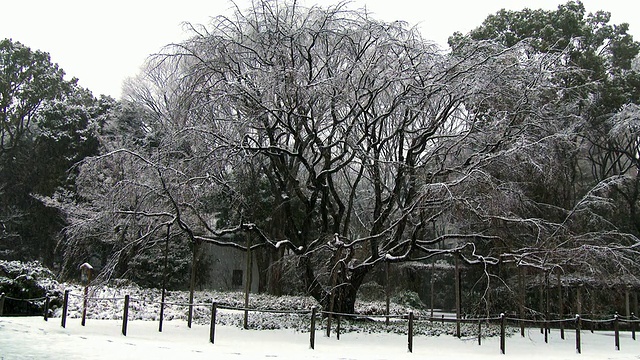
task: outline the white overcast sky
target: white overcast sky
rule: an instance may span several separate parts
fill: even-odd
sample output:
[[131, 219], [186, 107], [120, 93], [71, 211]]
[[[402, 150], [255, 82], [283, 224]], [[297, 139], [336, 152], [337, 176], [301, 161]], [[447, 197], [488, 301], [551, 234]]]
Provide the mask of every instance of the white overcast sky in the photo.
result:
[[[53, 62], [58, 63], [70, 77], [77, 77], [82, 85], [97, 95], [104, 94], [119, 98], [123, 80], [138, 73], [141, 66], [147, 56], [160, 50], [164, 45], [184, 39], [186, 35], [181, 24], [186, 21], [198, 24], [206, 24], [212, 16], [229, 13], [232, 4], [226, 0], [48, 0], [0, 0], [0, 39], [10, 38], [32, 48], [50, 53]], [[532, 8], [554, 9], [567, 1], [559, 0], [385, 0], [352, 0], [349, 8], [356, 9], [366, 7], [378, 18], [386, 21], [403, 20], [419, 26], [424, 38], [434, 40], [444, 47], [449, 36], [455, 31], [466, 32], [480, 25], [487, 15], [492, 14], [503, 8], [517, 10], [527, 7]], [[588, 13], [603, 9], [612, 13], [612, 23], [617, 24], [625, 22], [630, 24], [630, 32], [636, 40], [640, 40], [640, 3], [636, 0], [583, 0]], [[326, 5], [335, 4], [339, 0], [302, 0], [304, 4], [315, 4]], [[236, 0], [237, 5], [243, 10], [251, 0]]]

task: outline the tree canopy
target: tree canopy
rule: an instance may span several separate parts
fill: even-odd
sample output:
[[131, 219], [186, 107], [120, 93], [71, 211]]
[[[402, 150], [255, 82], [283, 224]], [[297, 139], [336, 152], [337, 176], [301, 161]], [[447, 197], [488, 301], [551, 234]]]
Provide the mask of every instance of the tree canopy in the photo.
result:
[[622, 26], [609, 26], [607, 13], [585, 16], [583, 4], [570, 2], [555, 11], [499, 12], [468, 35], [454, 34], [451, 53], [441, 52], [403, 22], [387, 23], [373, 19], [365, 10], [351, 11], [344, 5], [305, 8], [296, 3], [259, 1], [229, 17], [214, 17], [209, 27], [192, 26], [193, 36], [187, 41], [169, 46], [165, 54], [151, 59], [144, 74], [129, 83], [130, 101], [145, 107], [132, 122], [135, 138], [117, 137], [103, 143], [103, 155], [83, 161], [78, 182], [82, 201], [63, 205], [73, 224], [66, 233], [68, 251], [77, 251], [90, 236], [116, 251], [108, 271], [117, 272], [118, 263], [153, 245], [165, 228], [196, 246], [203, 244], [267, 250], [270, 271], [279, 268], [300, 278], [303, 289], [327, 306], [336, 302], [337, 310], [352, 311], [357, 291], [367, 275], [379, 265], [453, 255], [489, 274], [491, 265], [511, 263], [550, 271], [555, 268], [604, 272], [611, 266], [631, 273], [635, 267], [637, 234], [613, 222], [611, 191], [615, 179], [585, 178], [582, 173], [589, 149], [604, 149], [599, 139], [613, 140], [609, 132], [592, 133], [584, 130], [621, 108], [605, 101], [611, 86], [628, 90], [636, 74], [630, 64], [639, 49]]
[[25, 45], [7, 38], [0, 42], [0, 178], [0, 225], [1, 252], [8, 258], [40, 259], [50, 266], [54, 263], [54, 251], [57, 235], [64, 225], [64, 221], [55, 210], [47, 207], [36, 197], [53, 195], [61, 187], [73, 187], [73, 181], [69, 179], [68, 169], [87, 155], [95, 155], [99, 149], [94, 132], [94, 121], [105, 113], [113, 100], [104, 98], [99, 101], [88, 91], [79, 87], [76, 79], [66, 80], [64, 71], [50, 60], [49, 54], [41, 51], [33, 51]]
[[71, 80], [44, 54], [7, 39], [1, 42], [0, 217], [3, 248], [19, 258], [35, 249], [52, 263], [57, 231], [63, 229], [58, 251], [65, 257], [64, 270], [75, 269], [78, 258], [99, 260], [102, 278], [128, 276], [144, 284], [158, 278], [159, 243], [169, 244], [174, 285], [187, 275], [191, 256], [205, 266], [199, 251], [204, 245], [257, 251], [262, 288], [278, 293], [283, 282], [313, 296], [327, 308], [351, 313], [359, 287], [383, 264], [459, 259], [468, 267], [475, 291], [489, 310], [488, 289], [512, 284], [517, 274], [503, 269], [525, 269], [540, 274], [561, 273], [568, 278], [637, 284], [640, 191], [638, 133], [639, 44], [628, 34], [628, 24], [613, 25], [607, 12], [587, 14], [582, 3], [570, 1], [554, 10], [499, 11], [467, 34], [455, 33], [450, 39], [450, 52], [439, 49], [406, 23], [378, 21], [365, 10], [351, 10], [346, 3], [325, 7], [264, 0], [226, 16], [215, 16], [208, 26], [190, 25], [191, 37], [150, 58], [141, 74], [126, 83], [127, 100], [98, 99]]

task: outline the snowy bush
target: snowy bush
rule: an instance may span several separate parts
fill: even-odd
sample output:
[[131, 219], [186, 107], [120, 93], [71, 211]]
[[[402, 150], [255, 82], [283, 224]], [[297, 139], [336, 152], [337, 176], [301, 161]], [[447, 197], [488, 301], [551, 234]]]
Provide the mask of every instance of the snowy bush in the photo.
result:
[[[389, 325], [385, 325], [386, 303], [381, 300], [358, 299], [355, 305], [356, 315], [340, 318], [340, 332], [376, 333], [380, 332], [406, 334], [408, 325], [407, 314], [413, 312], [416, 319], [414, 330], [415, 335], [454, 335], [456, 330], [455, 324], [428, 320], [431, 310], [426, 310], [415, 293], [403, 292], [396, 296], [390, 306], [389, 312], [392, 317]], [[9, 296], [22, 299], [52, 295], [53, 316], [60, 317], [62, 313], [61, 304], [64, 291], [69, 290], [68, 318], [78, 318], [82, 316], [84, 287], [77, 284], [57, 282], [53, 273], [37, 262], [0, 261], [0, 289]], [[87, 317], [91, 319], [112, 320], [121, 320], [123, 315], [124, 297], [129, 294], [129, 320], [159, 321], [162, 291], [154, 288], [143, 288], [132, 282], [116, 280], [109, 284], [96, 284], [88, 287]], [[320, 304], [310, 296], [274, 296], [266, 294], [250, 294], [247, 328], [259, 330], [292, 329], [305, 332], [309, 330], [311, 308]], [[193, 303], [193, 323], [206, 325], [210, 324], [212, 303], [216, 301], [218, 308], [216, 322], [220, 325], [243, 327], [245, 294], [241, 292], [195, 291]], [[166, 291], [164, 320], [187, 321], [189, 308], [189, 291]], [[461, 324], [461, 336], [477, 336], [477, 324]], [[500, 328], [496, 325], [483, 325], [483, 336], [496, 336]], [[316, 323], [317, 330], [326, 329], [327, 318], [319, 314]], [[33, 302], [32, 313], [42, 313], [43, 301]], [[337, 319], [332, 322], [332, 329], [336, 331]], [[8, 310], [5, 303], [5, 314], [15, 310]]]
[[0, 260], [0, 293], [4, 293], [7, 297], [3, 309], [5, 314], [18, 315], [27, 315], [42, 314], [44, 305], [44, 297], [48, 295], [51, 297], [50, 307], [57, 307], [61, 305], [61, 295], [59, 283], [55, 280], [55, 276], [52, 272], [37, 261], [27, 262]]

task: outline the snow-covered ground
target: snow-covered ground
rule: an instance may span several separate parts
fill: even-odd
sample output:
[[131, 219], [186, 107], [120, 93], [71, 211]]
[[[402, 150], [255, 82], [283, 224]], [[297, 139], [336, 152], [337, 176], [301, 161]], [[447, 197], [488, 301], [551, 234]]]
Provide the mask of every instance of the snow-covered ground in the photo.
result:
[[640, 341], [633, 341], [629, 333], [621, 333], [621, 351], [614, 350], [614, 339], [611, 332], [582, 332], [582, 354], [576, 354], [574, 332], [567, 332], [565, 340], [560, 340], [558, 331], [552, 331], [548, 345], [538, 329], [530, 329], [524, 339], [517, 334], [507, 338], [506, 355], [499, 355], [499, 337], [486, 338], [480, 347], [476, 338], [470, 337], [459, 339], [449, 335], [414, 337], [414, 353], [407, 353], [407, 336], [393, 333], [374, 333], [356, 332], [343, 334], [339, 341], [333, 336], [329, 339], [320, 331], [316, 333], [315, 350], [309, 348], [309, 333], [290, 329], [262, 330], [244, 330], [235, 326], [225, 325], [216, 327], [215, 344], [209, 343], [209, 326], [195, 324], [189, 329], [184, 321], [165, 321], [163, 332], [158, 332], [158, 321], [130, 320], [127, 337], [121, 335], [122, 321], [89, 319], [84, 327], [80, 325], [80, 319], [69, 319], [66, 328], [60, 327], [60, 318], [53, 318], [45, 322], [41, 317], [2, 317], [0, 321], [0, 360], [27, 359], [180, 359], [304, 359], [351, 359], [355, 360], [444, 359], [571, 359], [640, 359]]

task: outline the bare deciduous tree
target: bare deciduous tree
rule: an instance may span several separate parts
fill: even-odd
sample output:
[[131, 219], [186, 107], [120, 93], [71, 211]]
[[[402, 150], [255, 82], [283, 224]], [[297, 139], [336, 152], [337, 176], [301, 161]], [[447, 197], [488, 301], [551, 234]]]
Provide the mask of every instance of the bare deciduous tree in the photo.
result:
[[[542, 268], [567, 264], [567, 253], [582, 250], [589, 254], [574, 260], [586, 262], [602, 250], [617, 252], [606, 239], [599, 238], [598, 245], [587, 245], [601, 233], [575, 233], [572, 226], [580, 209], [552, 209], [558, 215], [549, 219], [537, 215], [548, 211], [527, 196], [518, 183], [530, 174], [545, 174], [562, 151], [546, 152], [559, 145], [571, 147], [575, 104], [555, 79], [574, 71], [563, 62], [564, 54], [536, 55], [525, 41], [508, 48], [491, 42], [471, 41], [459, 45], [453, 53], [445, 54], [404, 24], [374, 21], [366, 11], [350, 11], [342, 4], [325, 9], [318, 7], [304, 8], [295, 3], [256, 1], [247, 11], [237, 11], [233, 17], [214, 17], [210, 28], [195, 28], [191, 40], [169, 47], [166, 54], [155, 58], [146, 85], [138, 80], [134, 95], [157, 115], [148, 130], [156, 136], [152, 147], [117, 149], [85, 165], [98, 173], [120, 174], [91, 200], [97, 214], [117, 214], [121, 221], [144, 220], [147, 225], [130, 241], [137, 244], [163, 224], [173, 223], [195, 243], [209, 243], [221, 246], [267, 248], [295, 257], [295, 270], [308, 292], [329, 309], [353, 313], [357, 290], [376, 264], [422, 259], [452, 253], [471, 264], [492, 265], [505, 260]], [[437, 224], [444, 230], [436, 235], [432, 225]], [[611, 238], [620, 239], [614, 231], [607, 231]]]

